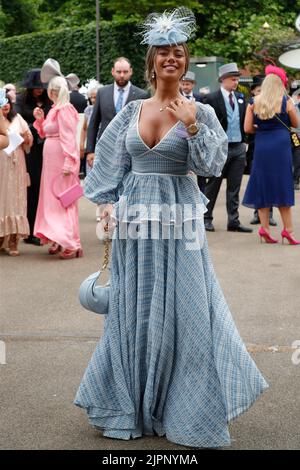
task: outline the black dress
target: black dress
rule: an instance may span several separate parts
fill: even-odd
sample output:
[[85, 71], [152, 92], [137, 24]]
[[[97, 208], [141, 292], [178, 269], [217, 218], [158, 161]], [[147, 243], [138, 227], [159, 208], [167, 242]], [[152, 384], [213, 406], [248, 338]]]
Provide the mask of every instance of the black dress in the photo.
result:
[[[35, 119], [33, 115], [33, 110], [38, 106], [37, 101], [30, 92], [26, 91], [26, 92], [17, 96], [17, 101], [15, 105], [15, 110], [26, 120], [33, 135], [33, 144], [30, 150], [30, 153], [26, 155], [26, 161], [27, 171], [29, 174], [31, 183], [27, 191], [27, 213], [30, 229], [30, 236], [28, 240], [32, 240], [35, 220], [39, 196], [40, 182], [43, 159], [43, 149], [44, 139], [40, 138], [36, 130], [33, 126]], [[49, 99], [45, 90], [43, 97], [39, 97], [39, 101], [43, 102], [43, 106], [40, 106], [43, 110], [46, 116], [50, 109], [53, 103]]]

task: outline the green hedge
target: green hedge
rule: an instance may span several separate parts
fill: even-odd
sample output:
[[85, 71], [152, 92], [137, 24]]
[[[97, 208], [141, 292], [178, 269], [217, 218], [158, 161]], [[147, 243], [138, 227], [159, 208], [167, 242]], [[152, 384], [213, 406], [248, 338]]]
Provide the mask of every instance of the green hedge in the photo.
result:
[[[41, 67], [45, 60], [50, 57], [56, 59], [60, 64], [62, 72], [66, 74], [72, 72], [77, 74], [83, 83], [87, 79], [96, 77], [96, 31], [95, 24], [93, 23], [85, 27], [57, 30], [41, 33], [33, 33], [0, 40], [0, 81], [16, 83], [21, 80], [28, 69]], [[145, 48], [139, 44], [139, 39], [135, 34], [137, 30], [135, 21], [129, 21], [125, 23], [107, 22], [101, 21], [100, 28], [100, 81], [105, 84], [112, 82], [111, 70], [113, 59], [119, 56], [126, 56], [131, 60], [134, 71], [132, 79], [133, 83], [141, 87], [145, 87], [144, 76], [144, 68]]]

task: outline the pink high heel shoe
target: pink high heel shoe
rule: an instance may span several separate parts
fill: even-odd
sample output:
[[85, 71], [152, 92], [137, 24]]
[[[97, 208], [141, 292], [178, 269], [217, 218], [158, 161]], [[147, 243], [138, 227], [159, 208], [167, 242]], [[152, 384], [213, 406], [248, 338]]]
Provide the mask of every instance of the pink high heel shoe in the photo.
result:
[[278, 243], [278, 240], [274, 238], [262, 227], [260, 227], [258, 233], [260, 237], [261, 243], [262, 243], [263, 238], [265, 241], [265, 243], [272, 244]]
[[62, 252], [60, 253], [59, 257], [62, 259], [68, 259], [79, 258], [83, 256], [83, 250], [80, 248], [76, 250], [72, 250], [66, 249]]
[[58, 243], [54, 242], [48, 250], [48, 252], [50, 255], [54, 255], [58, 253], [60, 250], [61, 252], [61, 247]]
[[284, 240], [285, 238], [287, 239], [289, 244], [292, 245], [298, 245], [300, 244], [300, 240], [296, 240], [292, 234], [285, 229], [283, 229], [281, 233], [282, 240], [282, 244], [284, 244]]

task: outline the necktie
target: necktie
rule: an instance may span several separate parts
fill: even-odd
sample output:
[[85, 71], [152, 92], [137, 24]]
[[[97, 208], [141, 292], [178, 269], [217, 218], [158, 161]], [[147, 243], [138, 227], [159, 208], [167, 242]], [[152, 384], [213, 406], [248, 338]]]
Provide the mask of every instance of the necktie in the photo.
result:
[[123, 105], [123, 96], [124, 90], [123, 88], [119, 88], [118, 91], [119, 94], [115, 107], [116, 114], [117, 113], [122, 109]]
[[186, 98], [190, 100], [191, 98], [191, 96], [190, 95], [186, 95]]
[[230, 93], [229, 96], [229, 102], [231, 106], [231, 107], [233, 111], [235, 107], [235, 103], [234, 102], [232, 93]]

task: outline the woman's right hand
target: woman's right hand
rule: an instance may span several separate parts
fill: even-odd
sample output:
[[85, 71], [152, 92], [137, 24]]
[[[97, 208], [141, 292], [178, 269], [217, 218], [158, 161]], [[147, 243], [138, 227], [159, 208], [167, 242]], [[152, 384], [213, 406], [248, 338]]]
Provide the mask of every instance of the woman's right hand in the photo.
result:
[[100, 215], [101, 222], [103, 219], [105, 222], [109, 222], [111, 217], [112, 212], [114, 207], [114, 205], [110, 203], [109, 203], [105, 205], [105, 207]]
[[38, 107], [36, 107], [33, 112], [33, 116], [34, 116], [36, 120], [40, 120], [44, 119], [44, 113], [43, 109], [42, 109]]

